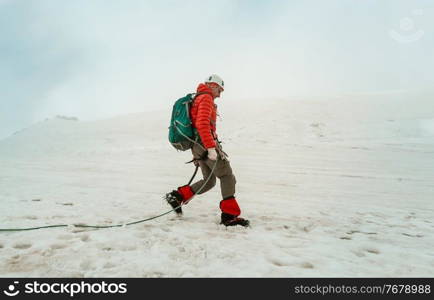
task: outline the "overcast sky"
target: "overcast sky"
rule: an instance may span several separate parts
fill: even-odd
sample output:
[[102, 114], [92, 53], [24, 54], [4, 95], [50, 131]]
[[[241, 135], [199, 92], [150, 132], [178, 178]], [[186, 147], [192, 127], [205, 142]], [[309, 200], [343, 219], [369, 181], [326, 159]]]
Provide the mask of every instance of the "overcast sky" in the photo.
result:
[[88, 0], [0, 0], [0, 139], [33, 123], [58, 114], [78, 117], [83, 120], [99, 119], [122, 114], [172, 106], [174, 100], [195, 89], [198, 83], [211, 73], [219, 74], [225, 81], [226, 88], [222, 100], [282, 98], [295, 96], [340, 94], [426, 88], [434, 85], [434, 0], [326, 0], [251, 1], [243, 0], [196, 1]]

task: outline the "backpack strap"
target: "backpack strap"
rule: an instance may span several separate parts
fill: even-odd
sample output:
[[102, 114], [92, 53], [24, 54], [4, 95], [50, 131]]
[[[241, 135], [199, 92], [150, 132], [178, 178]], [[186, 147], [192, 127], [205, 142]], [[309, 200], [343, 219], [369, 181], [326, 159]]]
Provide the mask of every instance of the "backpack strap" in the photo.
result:
[[204, 94], [208, 94], [212, 96], [212, 94], [208, 92], [200, 92], [196, 93], [192, 93], [188, 95], [191, 95], [191, 101], [185, 102], [187, 106], [187, 112], [189, 119], [190, 117], [190, 113], [188, 107], [189, 104], [193, 105], [194, 102], [197, 96]]
[[[199, 145], [205, 152], [205, 154], [207, 154], [206, 150], [201, 144], [200, 137], [198, 133], [196, 128], [193, 127], [193, 130], [195, 138], [194, 141], [192, 140], [193, 143]], [[192, 106], [195, 100], [199, 95], [208, 94], [212, 97], [212, 94], [209, 92], [200, 92], [196, 93], [192, 93], [190, 94], [192, 99], [190, 102], [190, 103]], [[190, 113], [189, 109], [187, 109], [188, 116], [190, 119]], [[198, 159], [192, 159], [194, 160], [188, 162], [186, 163], [190, 163]], [[203, 159], [204, 158], [199, 158], [199, 160]]]
[[208, 94], [212, 96], [213, 95], [209, 92], [199, 92], [197, 93], [193, 93], [194, 96], [192, 97], [193, 101], [197, 96], [204, 94]]

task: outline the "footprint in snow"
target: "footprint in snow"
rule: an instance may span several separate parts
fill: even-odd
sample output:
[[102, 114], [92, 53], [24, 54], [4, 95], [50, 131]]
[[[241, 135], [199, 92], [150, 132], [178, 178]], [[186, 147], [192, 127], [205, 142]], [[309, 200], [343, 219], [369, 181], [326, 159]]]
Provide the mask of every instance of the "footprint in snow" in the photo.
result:
[[66, 244], [62, 244], [58, 243], [60, 244], [54, 244], [49, 247], [54, 250], [63, 249], [67, 247], [67, 246]]
[[285, 267], [289, 265], [288, 263], [279, 259], [274, 258], [269, 260], [273, 265], [280, 267]]
[[57, 239], [62, 240], [71, 240], [71, 239], [75, 238], [75, 236], [70, 234], [63, 234], [58, 236], [57, 235]]
[[359, 250], [353, 250], [350, 252], [354, 253], [357, 257], [365, 257], [366, 255], [363, 251]]
[[375, 254], [377, 255], [381, 253], [380, 252], [378, 249], [372, 248], [362, 248], [364, 249], [352, 250], [352, 251], [356, 256], [361, 257], [365, 257], [366, 255], [366, 253]]
[[313, 269], [314, 267], [315, 266], [311, 263], [309, 262], [305, 262], [301, 264], [300, 267], [306, 269]]
[[88, 242], [90, 238], [89, 235], [85, 234], [84, 234], [80, 236], [80, 240], [83, 242]]
[[313, 230], [316, 226], [315, 224], [311, 223], [299, 223], [301, 224], [297, 224], [297, 228], [300, 230], [304, 231], [304, 232], [308, 233]]
[[402, 233], [402, 235], [409, 237], [423, 238], [422, 237], [424, 236], [421, 234], [414, 234]]
[[410, 214], [404, 217], [404, 218], [408, 220], [408, 219], [412, 219], [416, 218], [416, 213], [412, 212]]
[[23, 242], [21, 243], [17, 243], [12, 247], [15, 249], [21, 249], [19, 250], [27, 249], [33, 246], [31, 245], [33, 244]]
[[352, 231], [348, 231], [347, 234], [351, 235], [357, 233], [369, 235], [375, 235], [378, 233], [374, 232], [364, 232], [356, 230], [350, 230]]
[[108, 262], [102, 267], [105, 269], [110, 269], [116, 267], [116, 265], [110, 262]]
[[376, 249], [372, 248], [369, 248], [365, 249], [366, 252], [374, 254], [380, 254], [380, 251]]
[[74, 204], [70, 202], [65, 202], [67, 203], [56, 203], [56, 204], [64, 206], [73, 206]]

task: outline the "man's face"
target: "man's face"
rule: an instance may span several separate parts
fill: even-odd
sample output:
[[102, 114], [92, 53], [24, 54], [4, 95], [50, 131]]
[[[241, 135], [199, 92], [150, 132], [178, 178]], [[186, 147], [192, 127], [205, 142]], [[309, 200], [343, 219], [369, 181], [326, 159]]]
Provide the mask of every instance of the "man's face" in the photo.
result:
[[220, 97], [221, 92], [223, 92], [223, 90], [218, 84], [214, 83], [209, 83], [209, 86], [211, 90], [214, 97], [215, 98], [216, 98]]

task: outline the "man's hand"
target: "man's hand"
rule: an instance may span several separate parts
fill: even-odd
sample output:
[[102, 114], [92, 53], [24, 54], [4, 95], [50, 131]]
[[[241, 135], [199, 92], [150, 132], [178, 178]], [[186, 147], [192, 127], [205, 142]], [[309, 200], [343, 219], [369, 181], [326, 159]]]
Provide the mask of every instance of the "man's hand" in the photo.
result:
[[215, 148], [210, 148], [206, 150], [208, 151], [208, 157], [209, 159], [214, 161], [217, 160], [217, 153]]

